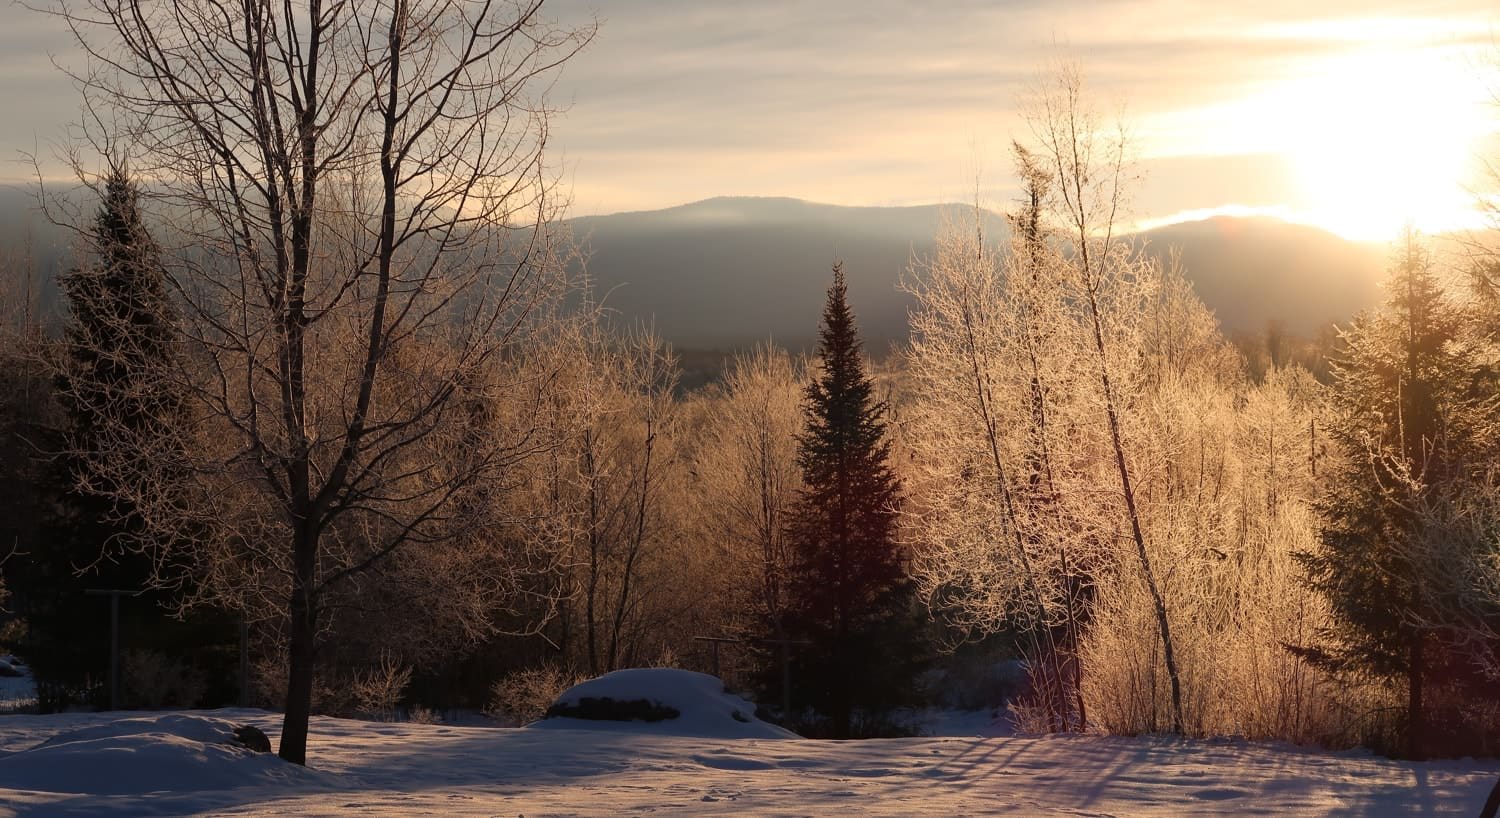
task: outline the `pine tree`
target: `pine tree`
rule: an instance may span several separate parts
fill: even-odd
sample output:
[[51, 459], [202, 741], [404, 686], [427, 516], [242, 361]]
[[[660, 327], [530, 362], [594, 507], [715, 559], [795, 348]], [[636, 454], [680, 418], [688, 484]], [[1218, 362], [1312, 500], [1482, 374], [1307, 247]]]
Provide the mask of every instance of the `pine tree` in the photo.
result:
[[138, 191], [123, 169], [115, 168], [107, 178], [91, 236], [96, 263], [69, 273], [62, 281], [71, 311], [65, 333], [68, 364], [61, 383], [73, 442], [85, 450], [96, 443], [96, 428], [105, 422], [140, 428], [162, 421], [169, 412], [170, 398], [155, 383], [156, 375], [165, 370], [172, 354], [172, 312], [158, 250], [141, 217]]
[[1431, 596], [1417, 543], [1421, 535], [1417, 510], [1460, 474], [1471, 452], [1463, 419], [1469, 396], [1462, 391], [1473, 367], [1463, 347], [1455, 343], [1460, 331], [1460, 315], [1446, 297], [1425, 249], [1415, 234], [1408, 234], [1396, 257], [1388, 285], [1390, 296], [1382, 312], [1359, 317], [1344, 334], [1343, 359], [1334, 363], [1336, 418], [1330, 432], [1347, 456], [1332, 478], [1323, 506], [1322, 550], [1300, 556], [1312, 586], [1330, 601], [1335, 621], [1322, 635], [1324, 643], [1304, 653], [1328, 670], [1404, 681], [1407, 688], [1406, 751], [1415, 758], [1423, 755], [1426, 718], [1424, 698], [1428, 677], [1442, 649], [1430, 624], [1442, 615], [1429, 609]]
[[916, 657], [920, 656], [912, 614], [912, 587], [907, 577], [902, 548], [896, 539], [901, 487], [889, 466], [890, 444], [886, 439], [885, 404], [875, 399], [873, 382], [866, 372], [842, 267], [835, 265], [824, 311], [818, 350], [822, 369], [806, 388], [806, 427], [799, 439], [798, 461], [805, 485], [793, 513], [791, 540], [793, 555], [786, 633], [809, 644], [795, 651], [793, 691], [798, 702], [829, 718], [832, 736], [851, 736], [855, 709], [874, 710], [900, 704], [909, 692]]
[[[61, 282], [69, 305], [56, 384], [64, 422], [53, 442], [60, 453], [53, 461], [48, 490], [55, 499], [44, 523], [44, 548], [30, 560], [27, 578], [28, 655], [37, 674], [43, 708], [61, 707], [101, 696], [108, 650], [105, 603], [82, 595], [86, 588], [146, 589], [153, 573], [150, 558], [129, 548], [128, 540], [139, 530], [139, 520], [127, 504], [101, 496], [89, 461], [118, 434], [150, 434], [156, 425], [172, 422], [176, 402], [160, 380], [172, 353], [172, 311], [156, 245], [141, 218], [138, 192], [125, 171], [116, 167], [104, 181], [101, 202], [88, 236], [93, 262], [64, 275]], [[136, 646], [181, 645], [183, 630], [170, 625], [161, 607], [167, 596], [158, 592], [121, 601], [122, 630]]]

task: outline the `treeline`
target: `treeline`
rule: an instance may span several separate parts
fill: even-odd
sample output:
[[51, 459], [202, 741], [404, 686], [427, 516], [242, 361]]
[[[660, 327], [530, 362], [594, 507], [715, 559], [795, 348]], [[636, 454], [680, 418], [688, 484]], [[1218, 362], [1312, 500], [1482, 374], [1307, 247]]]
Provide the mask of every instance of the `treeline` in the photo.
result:
[[[916, 301], [909, 345], [872, 372], [836, 267], [815, 356], [803, 359], [768, 344], [736, 357], [719, 384], [683, 391], [676, 357], [649, 328], [618, 325], [567, 277], [567, 237], [526, 244], [525, 262], [497, 280], [482, 240], [452, 269], [426, 249], [382, 249], [371, 258], [395, 271], [376, 286], [361, 265], [306, 268], [307, 312], [291, 322], [279, 290], [254, 295], [255, 277], [182, 251], [183, 226], [154, 222], [125, 172], [110, 175], [85, 236], [91, 261], [65, 280], [70, 310], [63, 337], [47, 337], [23, 310], [8, 320], [0, 414], [10, 616], [1, 639], [33, 662], [49, 708], [102, 702], [104, 612], [82, 595], [85, 588], [147, 589], [125, 626], [127, 705], [219, 704], [241, 695], [233, 679], [239, 622], [250, 632], [255, 702], [329, 712], [389, 715], [402, 706], [487, 708], [516, 721], [532, 715], [571, 680], [629, 666], [672, 665], [715, 671], [756, 692], [767, 714], [814, 735], [870, 735], [899, 729], [897, 714], [960, 676], [946, 652], [969, 644], [1024, 659], [1030, 684], [1011, 709], [1027, 730], [1241, 736], [1423, 755], [1495, 752], [1500, 738], [1500, 371], [1495, 255], [1442, 265], [1415, 233], [1394, 247], [1386, 305], [1322, 341], [1327, 358], [1269, 334], [1260, 357], [1229, 342], [1178, 271], [1122, 236], [1129, 146], [1088, 108], [1078, 75], [1064, 71], [1031, 108], [1032, 141], [1013, 150], [1023, 194], [1003, 243], [985, 234], [983, 212], [956, 216], [904, 281]], [[326, 217], [321, 230], [348, 230], [351, 255], [369, 227]]]
[[[676, 356], [648, 327], [615, 325], [584, 289], [550, 278], [499, 349], [432, 420], [373, 457], [393, 459], [369, 484], [348, 488], [351, 520], [336, 523], [314, 569], [320, 599], [310, 706], [315, 712], [391, 716], [403, 707], [487, 709], [512, 722], [534, 714], [571, 681], [621, 668], [689, 663], [709, 671], [702, 635], [733, 640], [719, 669], [782, 705], [773, 715], [808, 732], [847, 736], [891, 729], [880, 708], [915, 703], [912, 688], [929, 641], [899, 540], [900, 483], [891, 469], [884, 405], [869, 375], [837, 268], [817, 367], [768, 345], [736, 358], [722, 384], [683, 394]], [[258, 389], [236, 396], [218, 381], [249, 356], [189, 334], [135, 183], [119, 168], [103, 180], [97, 212], [80, 237], [91, 262], [63, 279], [70, 308], [58, 337], [27, 317], [7, 324], [5, 443], [12, 558], [3, 565], [11, 596], [4, 644], [27, 658], [37, 677], [42, 711], [109, 704], [108, 619], [88, 590], [121, 589], [122, 707], [282, 704], [289, 698], [294, 558], [281, 544], [287, 522], [265, 504], [279, 493], [244, 460], [282, 441], [252, 432]], [[385, 363], [397, 373], [372, 411], [403, 431], [415, 424], [409, 408], [452, 386], [423, 377], [455, 352], [442, 338], [404, 345]], [[314, 429], [326, 411], [333, 437], [350, 412], [348, 332], [335, 331], [307, 346], [313, 397], [335, 401], [308, 413]], [[242, 627], [250, 638], [248, 680], [242, 689], [236, 665]], [[30, 274], [12, 264], [8, 280]]]

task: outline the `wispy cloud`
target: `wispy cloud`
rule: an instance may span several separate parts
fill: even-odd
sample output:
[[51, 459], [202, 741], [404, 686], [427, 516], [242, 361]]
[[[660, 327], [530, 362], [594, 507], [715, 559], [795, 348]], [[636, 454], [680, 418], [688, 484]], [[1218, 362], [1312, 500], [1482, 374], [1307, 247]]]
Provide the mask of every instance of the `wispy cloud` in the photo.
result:
[[[1184, 3], [1173, 0], [1082, 0], [1074, 2], [963, 0], [935, 3], [906, 0], [769, 0], [751, 5], [662, 0], [560, 0], [547, 7], [561, 21], [603, 20], [596, 43], [567, 66], [553, 98], [570, 106], [554, 132], [579, 214], [662, 206], [723, 194], [783, 195], [850, 204], [918, 203], [969, 197], [977, 167], [993, 196], [1009, 196], [1007, 145], [1022, 132], [1018, 107], [1040, 70], [1061, 57], [1081, 61], [1099, 95], [1122, 105], [1142, 143], [1146, 176], [1136, 206], [1146, 217], [1227, 206], [1287, 207], [1295, 173], [1271, 131], [1247, 126], [1285, 88], [1352, 55], [1379, 54], [1382, 48], [1460, 55], [1493, 49], [1500, 18], [1488, 0], [1395, 0], [1386, 3], [1267, 0], [1253, 4]], [[13, 6], [0, 8], [0, 87], [11, 113], [0, 121], [0, 150], [9, 155], [55, 136], [77, 112], [71, 87], [47, 65], [47, 53], [67, 50], [66, 38], [46, 21]]]

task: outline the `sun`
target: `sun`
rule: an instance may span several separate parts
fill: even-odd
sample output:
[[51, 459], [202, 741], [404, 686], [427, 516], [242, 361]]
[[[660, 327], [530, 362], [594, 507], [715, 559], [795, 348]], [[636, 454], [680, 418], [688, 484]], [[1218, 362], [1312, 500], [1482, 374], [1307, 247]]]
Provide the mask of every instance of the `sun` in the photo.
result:
[[1296, 189], [1291, 206], [1298, 218], [1354, 240], [1391, 239], [1407, 223], [1432, 233], [1470, 226], [1474, 213], [1477, 155], [1486, 136], [1495, 130], [1495, 109], [1477, 69], [1449, 55], [1423, 50], [1396, 51], [1382, 50], [1332, 58], [1312, 68], [1303, 78], [1270, 91], [1269, 107], [1281, 116], [1283, 151], [1293, 169]]
[[1154, 121], [1148, 132], [1156, 155], [1271, 156], [1288, 172], [1278, 200], [1244, 203], [1222, 202], [1167, 218], [1171, 221], [1202, 213], [1256, 212], [1319, 227], [1356, 241], [1389, 241], [1409, 224], [1429, 234], [1484, 226], [1485, 222], [1477, 203], [1480, 196], [1500, 198], [1499, 181], [1486, 171], [1484, 158], [1500, 167], [1500, 70], [1493, 47], [1475, 45], [1467, 35], [1409, 21], [1342, 21], [1310, 31], [1270, 32], [1338, 43], [1320, 54], [1286, 58], [1275, 71], [1250, 82], [1246, 92], [1209, 104], [1172, 113]]

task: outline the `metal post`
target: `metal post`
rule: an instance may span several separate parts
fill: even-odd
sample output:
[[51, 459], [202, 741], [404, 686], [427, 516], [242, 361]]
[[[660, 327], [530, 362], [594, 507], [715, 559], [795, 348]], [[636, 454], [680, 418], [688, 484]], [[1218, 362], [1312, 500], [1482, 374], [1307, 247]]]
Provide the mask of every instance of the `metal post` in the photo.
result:
[[111, 608], [111, 634], [110, 657], [110, 711], [119, 710], [119, 594], [110, 594]]
[[787, 724], [791, 724], [791, 699], [790, 695], [791, 681], [789, 658], [790, 644], [789, 640], [780, 640], [782, 673], [782, 721]]
[[240, 707], [249, 707], [249, 661], [248, 638], [249, 631], [247, 619], [242, 611], [240, 620], [239, 635], [239, 690], [238, 703]]
[[119, 637], [119, 596], [135, 596], [141, 592], [116, 589], [85, 589], [84, 594], [90, 596], [109, 596], [111, 600], [110, 615], [110, 697], [109, 710], [119, 710], [120, 702], [119, 692], [120, 674]]

